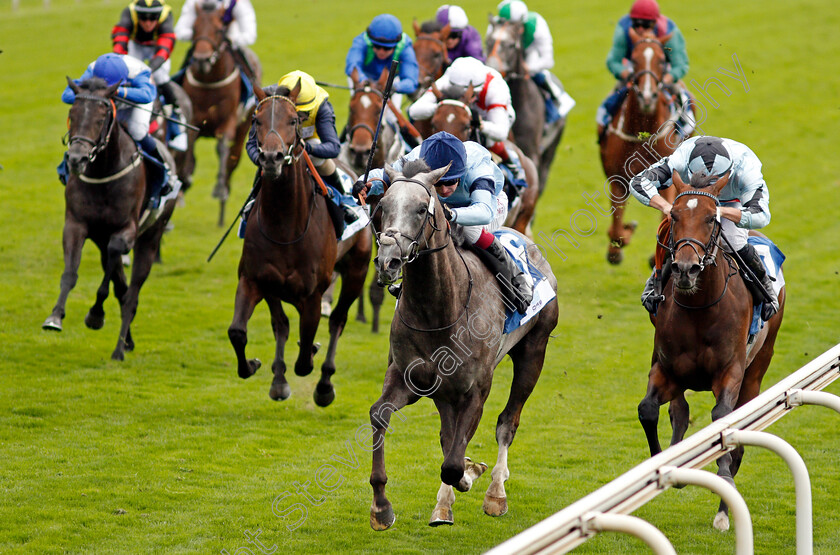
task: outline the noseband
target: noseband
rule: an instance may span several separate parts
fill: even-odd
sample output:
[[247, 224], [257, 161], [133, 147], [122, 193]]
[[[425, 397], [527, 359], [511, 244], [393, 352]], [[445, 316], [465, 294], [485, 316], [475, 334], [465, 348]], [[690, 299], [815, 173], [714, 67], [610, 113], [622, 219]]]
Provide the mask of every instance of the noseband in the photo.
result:
[[99, 153], [105, 149], [109, 141], [115, 124], [117, 120], [116, 113], [116, 107], [113, 99], [94, 95], [82, 94], [77, 94], [74, 99], [78, 99], [101, 102], [111, 105], [112, 109], [109, 113], [109, 123], [101, 128], [99, 138], [95, 141], [85, 136], [77, 135], [70, 136], [66, 146], [71, 146], [75, 142], [80, 142], [89, 143], [92, 147], [88, 155], [89, 162], [92, 163]]
[[[275, 102], [271, 102], [270, 120], [269, 125], [270, 129], [266, 135], [266, 138], [272, 134], [276, 134], [287, 153], [284, 156], [283, 166], [291, 165], [297, 162], [302, 154], [303, 150], [295, 157], [294, 150], [298, 144], [301, 136], [300, 129], [300, 124], [296, 114], [295, 133], [295, 138], [291, 144], [286, 148], [286, 142], [275, 127]], [[288, 97], [279, 95], [273, 95], [265, 98], [258, 103], [255, 110], [255, 118], [263, 104], [271, 100], [281, 100], [290, 104], [297, 115], [295, 103], [291, 101]], [[259, 144], [258, 149], [260, 153], [264, 152], [261, 144]]]

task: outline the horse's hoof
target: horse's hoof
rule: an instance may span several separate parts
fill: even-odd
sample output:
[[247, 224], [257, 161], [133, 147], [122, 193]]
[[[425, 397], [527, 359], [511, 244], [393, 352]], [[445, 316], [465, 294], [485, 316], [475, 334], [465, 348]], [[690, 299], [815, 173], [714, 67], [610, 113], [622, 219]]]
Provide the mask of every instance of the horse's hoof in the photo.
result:
[[506, 514], [508, 509], [506, 497], [500, 498], [491, 496], [486, 493], [483, 504], [483, 511], [490, 516], [497, 517]]
[[616, 265], [620, 264], [623, 260], [623, 252], [619, 249], [615, 250], [609, 249], [607, 255], [607, 261], [611, 264]]
[[131, 352], [135, 349], [135, 344], [132, 338], [128, 337], [125, 342], [125, 351]]
[[724, 532], [729, 530], [730, 526], [729, 518], [727, 514], [723, 511], [719, 511], [716, 515], [713, 522], [713, 527], [718, 530]]
[[370, 524], [372, 529], [376, 531], [384, 531], [391, 527], [395, 521], [395, 515], [391, 506], [386, 509], [378, 512], [371, 508], [370, 517]]
[[112, 360], [123, 361], [124, 359], [124, 352], [118, 349], [113, 352], [111, 356]]
[[273, 383], [270, 389], [269, 394], [271, 399], [275, 401], [282, 401], [288, 399], [291, 395], [291, 390], [289, 385], [286, 381], [282, 383]]
[[321, 407], [327, 407], [334, 401], [335, 397], [335, 390], [333, 386], [329, 384], [329, 389], [323, 392], [321, 390], [321, 384], [319, 384], [313, 394], [313, 397], [316, 404]]
[[454, 525], [454, 517], [451, 508], [440, 508], [436, 507], [430, 519], [429, 526], [435, 527], [442, 525]]
[[105, 314], [93, 314], [93, 312], [89, 312], [86, 316], [84, 320], [87, 327], [94, 330], [99, 330], [104, 326], [104, 322]]
[[306, 376], [310, 374], [314, 369], [314, 365], [310, 362], [305, 362], [301, 364], [295, 363], [295, 374], [298, 376]]
[[42, 325], [42, 329], [46, 330], [55, 331], [61, 332], [63, 328], [61, 318], [51, 315], [45, 321]]
[[247, 361], [247, 368], [245, 372], [239, 371], [239, 377], [243, 379], [249, 378], [255, 374], [257, 370], [261, 367], [261, 362], [258, 358], [254, 358]]
[[356, 316], [356, 321], [361, 323], [366, 324], [367, 322], [366, 316], [362, 313], [358, 313]]
[[638, 225], [638, 221], [634, 220], [628, 223], [624, 224], [624, 230], [628, 231], [633, 232], [637, 229]]
[[228, 193], [227, 188], [223, 185], [217, 183], [213, 190], [212, 194], [212, 198], [218, 199], [221, 201], [226, 201], [228, 198]]

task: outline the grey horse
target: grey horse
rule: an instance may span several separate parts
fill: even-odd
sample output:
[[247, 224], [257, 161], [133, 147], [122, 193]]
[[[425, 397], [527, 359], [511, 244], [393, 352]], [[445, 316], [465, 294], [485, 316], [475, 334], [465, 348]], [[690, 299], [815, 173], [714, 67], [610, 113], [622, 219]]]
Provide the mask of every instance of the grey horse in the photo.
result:
[[[452, 505], [455, 499], [453, 488], [465, 493], [488, 467], [465, 458], [467, 445], [476, 430], [491, 388], [494, 369], [507, 353], [513, 358], [513, 378], [509, 399], [498, 420], [496, 430], [498, 457], [482, 509], [492, 517], [507, 513], [507, 503], [504, 482], [509, 478], [507, 455], [519, 423], [521, 410], [536, 384], [542, 370], [548, 339], [558, 320], [558, 305], [554, 298], [538, 314], [508, 335], [503, 334], [505, 302], [499, 283], [473, 252], [456, 247], [433, 186], [449, 167], [430, 171], [423, 161], [406, 163], [403, 175], [386, 168], [392, 184], [380, 199], [381, 229], [375, 267], [380, 281], [391, 284], [402, 276], [402, 291], [390, 329], [390, 348], [382, 395], [370, 409], [373, 461], [370, 481], [374, 494], [369, 520], [374, 530], [387, 530], [396, 521], [393, 509], [385, 494], [384, 438], [393, 414], [405, 419], [399, 410], [423, 397], [431, 397], [441, 417], [440, 440], [444, 458], [441, 470], [441, 486], [429, 525], [453, 524]], [[534, 243], [519, 235], [527, 245], [527, 260], [547, 277], [555, 292], [558, 285], [550, 267]]]

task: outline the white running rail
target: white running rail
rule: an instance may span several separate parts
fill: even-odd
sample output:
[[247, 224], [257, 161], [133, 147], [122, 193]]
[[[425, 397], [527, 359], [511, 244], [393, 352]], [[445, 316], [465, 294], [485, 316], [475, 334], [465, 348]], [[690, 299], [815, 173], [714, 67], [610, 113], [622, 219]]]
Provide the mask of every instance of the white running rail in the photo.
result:
[[772, 449], [783, 458], [793, 473], [796, 495], [796, 542], [798, 555], [811, 554], [812, 548], [811, 494], [808, 473], [797, 453], [784, 441], [767, 433], [759, 432], [798, 406], [805, 404], [821, 405], [840, 412], [840, 397], [820, 391], [840, 376], [840, 343], [764, 392], [750, 402], [627, 472], [606, 485], [489, 551], [487, 555], [566, 553], [581, 544], [601, 530], [615, 530], [635, 535], [644, 541], [657, 553], [674, 553], [673, 547], [657, 529], [641, 519], [615, 519], [609, 517], [629, 514], [671, 486], [677, 484], [696, 484], [711, 487], [720, 495], [725, 495], [735, 520], [736, 540], [736, 553], [752, 553], [752, 526], [747, 508], [739, 494], [735, 503], [730, 503], [732, 493], [713, 480], [714, 474], [706, 477], [696, 474], [703, 467], [739, 445], [754, 445]]

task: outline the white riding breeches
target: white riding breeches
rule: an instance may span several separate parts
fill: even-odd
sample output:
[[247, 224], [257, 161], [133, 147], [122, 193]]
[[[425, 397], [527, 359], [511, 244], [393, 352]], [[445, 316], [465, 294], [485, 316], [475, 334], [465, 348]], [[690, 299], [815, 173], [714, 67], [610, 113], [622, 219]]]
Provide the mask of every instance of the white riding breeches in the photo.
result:
[[132, 138], [136, 141], [142, 140], [149, 132], [151, 116], [151, 111], [153, 108], [153, 103], [141, 104], [138, 108], [122, 108], [117, 110], [117, 118], [124, 126]]
[[483, 230], [491, 233], [501, 228], [506, 220], [508, 211], [508, 199], [506, 194], [503, 190], [495, 199], [496, 205], [494, 211], [494, 216], [489, 224], [472, 226], [463, 226], [464, 237], [469, 244], [475, 244], [478, 240]]

